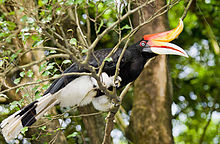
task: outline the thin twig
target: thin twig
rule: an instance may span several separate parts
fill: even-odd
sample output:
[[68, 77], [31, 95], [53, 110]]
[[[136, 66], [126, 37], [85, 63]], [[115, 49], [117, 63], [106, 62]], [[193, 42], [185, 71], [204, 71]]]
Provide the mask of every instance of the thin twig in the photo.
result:
[[86, 39], [86, 37], [82, 31], [81, 27], [80, 26], [79, 19], [77, 11], [77, 4], [75, 7], [75, 17], [77, 18], [75, 18], [77, 26], [77, 28], [79, 31], [83, 40], [84, 44], [88, 47], [89, 47], [89, 45]]
[[183, 21], [186, 16], [189, 9], [191, 5], [193, 0], [189, 0], [188, 4], [187, 5], [181, 18]]
[[30, 67], [34, 65], [38, 64], [46, 60], [47, 60], [55, 58], [65, 58], [69, 59], [71, 57], [67, 54], [54, 54], [52, 55], [51, 55], [47, 57], [42, 58], [41, 60], [35, 61], [32, 62], [25, 65], [15, 67], [9, 71], [6, 72], [9, 72], [5, 74], [7, 75], [8, 74], [11, 74], [21, 69]]
[[201, 138], [200, 136], [199, 144], [202, 144], [206, 133], [208, 127], [211, 121], [212, 117], [212, 115], [215, 109], [213, 107], [212, 109], [209, 116], [207, 120], [208, 120], [204, 128], [203, 127], [203, 132]]
[[23, 84], [18, 85], [13, 87], [11, 87], [8, 89], [1, 91], [0, 94], [2, 94], [11, 90], [12, 90], [22, 87], [32, 85], [39, 84], [47, 81], [54, 80], [60, 78], [64, 76], [79, 75], [83, 76], [84, 75], [91, 75], [91, 73], [87, 73], [83, 72], [85, 73], [77, 72], [79, 73], [75, 72], [77, 73], [73, 72], [75, 73], [65, 73], [60, 75], [60, 76], [49, 78], [36, 82], [31, 82]]
[[91, 45], [91, 26], [89, 13], [88, 8], [88, 4], [85, 10], [86, 15], [87, 15], [86, 19], [87, 27], [87, 36], [88, 44]]

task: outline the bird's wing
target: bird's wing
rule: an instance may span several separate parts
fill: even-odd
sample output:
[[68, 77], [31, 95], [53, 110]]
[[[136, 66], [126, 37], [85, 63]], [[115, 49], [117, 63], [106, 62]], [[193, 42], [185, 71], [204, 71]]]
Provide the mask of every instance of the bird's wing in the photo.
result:
[[[71, 75], [67, 76], [64, 76], [55, 80], [47, 90], [45, 91], [44, 95], [46, 95], [48, 93], [54, 94], [55, 93], [64, 87], [73, 80], [79, 77], [79, 75]], [[80, 69], [78, 65], [75, 63], [74, 63], [63, 72], [65, 73], [81, 72], [88, 72], [84, 69]]]
[[[46, 95], [48, 93], [54, 94], [55, 93], [66, 86], [69, 83], [73, 80], [79, 77], [79, 75], [72, 75], [68, 76], [64, 76], [61, 78], [55, 80], [49, 88], [45, 91], [44, 95]], [[123, 49], [119, 49], [112, 55], [110, 59], [106, 60], [103, 70], [103, 72], [106, 72], [109, 76], [113, 76], [115, 73], [116, 65], [119, 58], [121, 54], [122, 50]], [[89, 63], [90, 65], [98, 68], [105, 59], [107, 55], [111, 52], [112, 49], [110, 48], [106, 48], [108, 49], [103, 49], [95, 51], [92, 57], [90, 58]], [[81, 72], [89, 72], [88, 70], [81, 68], [75, 63], [73, 63], [70, 67], [65, 70], [64, 73]], [[126, 63], [130, 61], [131, 57], [130, 51], [126, 50], [123, 57], [121, 61], [120, 67], [123, 67]]]
[[[118, 49], [114, 54], [113, 52], [112, 56], [106, 59], [106, 58], [111, 51], [113, 49], [109, 48], [110, 49], [106, 48], [108, 49], [103, 49], [95, 51], [93, 56], [91, 60], [90, 59], [89, 64], [95, 67], [99, 68], [99, 67], [104, 60], [105, 62], [105, 64], [103, 68], [103, 72], [105, 72], [109, 75], [111, 76], [115, 74], [116, 65], [121, 54], [122, 50], [123, 49]], [[126, 50], [121, 60], [120, 64], [120, 68], [122, 67], [131, 61], [132, 56], [130, 51]]]

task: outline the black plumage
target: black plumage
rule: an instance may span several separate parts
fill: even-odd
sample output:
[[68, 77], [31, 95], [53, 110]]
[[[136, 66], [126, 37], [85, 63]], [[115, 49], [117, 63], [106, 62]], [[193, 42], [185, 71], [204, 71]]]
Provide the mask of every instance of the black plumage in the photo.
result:
[[[119, 75], [122, 79], [121, 84], [121, 88], [130, 82], [134, 81], [140, 74], [143, 69], [146, 62], [151, 58], [158, 55], [150, 52], [147, 54], [142, 52], [142, 47], [138, 44], [141, 42], [137, 42], [137, 43], [131, 46], [126, 49], [121, 60], [119, 70], [120, 68]], [[64, 87], [73, 80], [79, 77], [79, 75], [73, 75], [69, 76], [65, 76], [54, 81], [50, 87], [45, 91], [44, 95], [48, 93], [52, 93], [51, 94], [55, 93]], [[96, 67], [98, 69], [99, 67], [108, 55], [112, 50], [112, 48], [105, 48], [107, 49], [102, 49], [95, 51], [94, 52], [94, 53], [89, 60], [89, 64], [92, 66]], [[102, 72], [106, 72], [109, 76], [114, 76], [115, 74], [116, 69], [116, 65], [120, 56], [122, 52], [122, 49], [118, 49], [115, 53], [112, 54], [111, 59], [110, 61], [105, 61], [105, 64], [103, 68]], [[90, 72], [84, 68], [80, 68], [76, 63], [73, 63], [70, 67], [65, 70], [64, 73], [81, 72]]]

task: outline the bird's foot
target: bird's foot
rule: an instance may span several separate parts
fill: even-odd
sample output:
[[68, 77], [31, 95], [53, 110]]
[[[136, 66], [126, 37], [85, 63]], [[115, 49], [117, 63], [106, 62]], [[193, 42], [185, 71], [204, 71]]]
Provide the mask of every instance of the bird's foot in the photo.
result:
[[118, 77], [114, 80], [114, 82], [113, 86], [116, 87], [120, 87], [121, 84], [120, 84], [122, 80], [120, 76], [116, 76]]

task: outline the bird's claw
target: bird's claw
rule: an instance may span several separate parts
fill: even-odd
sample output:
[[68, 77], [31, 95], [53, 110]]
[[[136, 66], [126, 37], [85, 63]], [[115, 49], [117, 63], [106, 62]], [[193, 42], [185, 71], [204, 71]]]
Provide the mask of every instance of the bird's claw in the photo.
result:
[[118, 77], [114, 80], [114, 82], [113, 86], [116, 87], [120, 87], [121, 84], [120, 83], [122, 80], [120, 76], [116, 76]]

